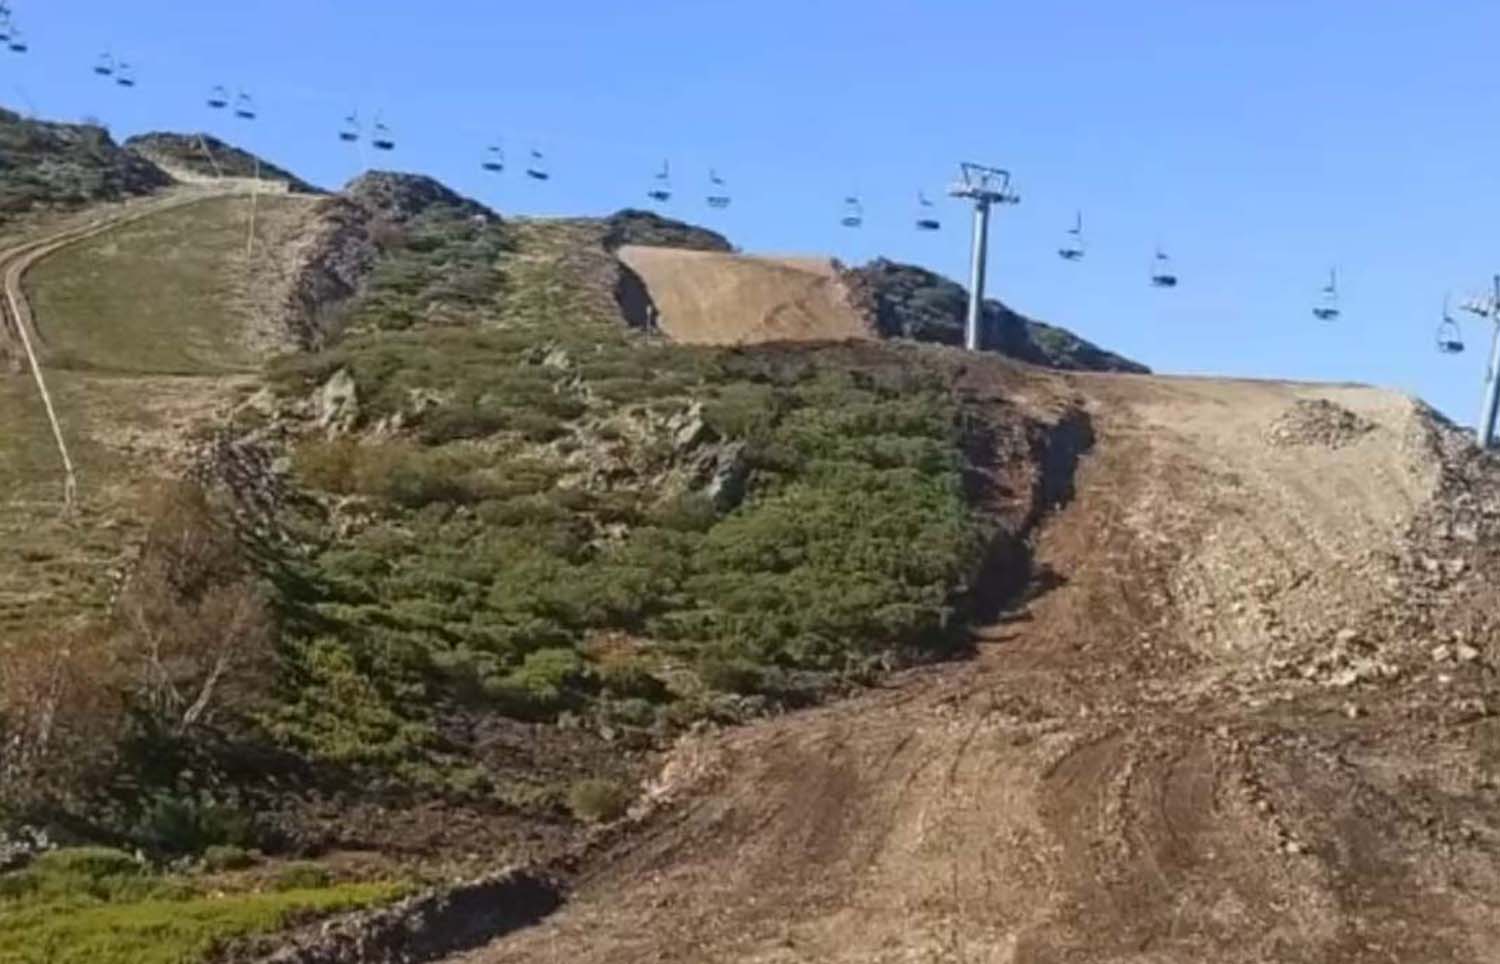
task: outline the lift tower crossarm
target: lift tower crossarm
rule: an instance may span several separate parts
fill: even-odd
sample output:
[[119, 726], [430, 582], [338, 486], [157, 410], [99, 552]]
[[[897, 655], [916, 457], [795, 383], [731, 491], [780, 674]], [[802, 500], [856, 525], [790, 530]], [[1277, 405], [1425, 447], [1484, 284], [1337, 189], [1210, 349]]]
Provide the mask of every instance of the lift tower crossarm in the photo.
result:
[[973, 201], [975, 207], [971, 263], [971, 273], [968, 310], [965, 334], [965, 348], [972, 352], [980, 349], [987, 257], [990, 209], [994, 204], [1017, 204], [1021, 198], [1010, 187], [1010, 173], [1003, 169], [968, 162], [960, 164], [960, 177], [949, 189], [950, 196]]
[[1500, 275], [1495, 275], [1493, 293], [1487, 298], [1469, 300], [1462, 305], [1464, 309], [1490, 321], [1494, 328], [1485, 385], [1483, 406], [1476, 434], [1476, 442], [1481, 449], [1489, 449], [1495, 442], [1497, 417], [1500, 417]]

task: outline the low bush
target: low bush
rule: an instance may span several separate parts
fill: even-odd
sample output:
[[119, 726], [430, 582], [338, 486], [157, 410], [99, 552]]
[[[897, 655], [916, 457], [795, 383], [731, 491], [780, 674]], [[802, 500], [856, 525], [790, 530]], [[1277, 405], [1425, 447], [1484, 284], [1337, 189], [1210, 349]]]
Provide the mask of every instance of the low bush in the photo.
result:
[[277, 869], [271, 881], [273, 889], [280, 891], [306, 890], [328, 887], [334, 879], [332, 872], [328, 868], [309, 861], [294, 861]]
[[255, 865], [259, 858], [255, 853], [242, 847], [231, 845], [213, 845], [205, 849], [200, 861], [202, 866], [208, 871], [219, 872], [241, 870]]
[[575, 818], [592, 823], [605, 823], [613, 821], [625, 815], [633, 796], [630, 790], [620, 782], [608, 779], [592, 778], [577, 781], [570, 788], [568, 794], [568, 805]]

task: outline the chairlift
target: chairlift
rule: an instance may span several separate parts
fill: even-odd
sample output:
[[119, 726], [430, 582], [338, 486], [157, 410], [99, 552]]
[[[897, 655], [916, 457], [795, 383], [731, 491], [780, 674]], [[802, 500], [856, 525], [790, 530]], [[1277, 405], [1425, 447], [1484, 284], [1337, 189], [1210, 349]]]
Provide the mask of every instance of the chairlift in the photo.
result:
[[389, 127], [378, 118], [373, 126], [370, 140], [371, 146], [378, 150], [387, 152], [394, 151], [396, 144], [393, 135]]
[[26, 53], [29, 49], [29, 45], [20, 30], [12, 25], [9, 32], [8, 47], [11, 51], [18, 53]]
[[1460, 328], [1457, 322], [1450, 313], [1448, 296], [1445, 295], [1442, 319], [1437, 329], [1436, 336], [1436, 344], [1439, 352], [1445, 354], [1459, 354], [1464, 352], [1465, 346]]
[[221, 110], [229, 106], [229, 95], [227, 89], [221, 85], [216, 85], [211, 91], [206, 100], [207, 105], [212, 109]]
[[848, 228], [861, 228], [864, 216], [862, 204], [858, 197], [852, 195], [844, 198], [843, 206], [844, 212], [840, 220], [842, 226]]
[[1075, 213], [1075, 221], [1073, 226], [1067, 230], [1065, 238], [1058, 250], [1059, 257], [1067, 261], [1079, 261], [1084, 258], [1086, 251], [1086, 245], [1082, 233], [1083, 225], [1081, 211]]
[[505, 166], [503, 148], [498, 144], [488, 147], [480, 166], [486, 171], [497, 173], [503, 172]]
[[8, 9], [0, 5], [0, 44], [8, 43], [13, 27], [10, 18], [10, 13]]
[[253, 99], [246, 92], [240, 92], [235, 99], [234, 112], [236, 117], [246, 120], [254, 120], [257, 116], [257, 111]]
[[710, 189], [706, 199], [707, 204], [710, 208], [721, 210], [728, 208], [731, 203], [731, 198], [727, 191], [725, 181], [716, 171], [711, 169], [709, 175]]
[[117, 66], [115, 80], [116, 84], [122, 87], [131, 88], [136, 87], [136, 80], [134, 71], [130, 64], [122, 62]]
[[1337, 284], [1336, 271], [1330, 268], [1328, 283], [1321, 289], [1321, 302], [1313, 308], [1313, 314], [1319, 321], [1330, 321], [1337, 320], [1341, 314]]
[[934, 232], [941, 230], [941, 222], [933, 211], [934, 203], [919, 190], [918, 195], [918, 211], [915, 221], [916, 228], [920, 231]]
[[1178, 277], [1172, 266], [1171, 259], [1165, 252], [1158, 248], [1155, 253], [1152, 265], [1150, 281], [1153, 286], [1163, 288], [1175, 288], [1178, 284]]
[[93, 68], [93, 72], [99, 76], [108, 77], [114, 74], [115, 69], [115, 65], [112, 57], [107, 53], [100, 55]]
[[539, 181], [548, 181], [551, 177], [542, 151], [532, 148], [530, 152], [528, 165], [525, 173], [529, 178]]
[[361, 134], [361, 128], [356, 111], [351, 113], [345, 117], [337, 135], [339, 140], [345, 143], [355, 143], [359, 141]]
[[669, 162], [664, 160], [661, 169], [653, 177], [653, 183], [647, 192], [647, 196], [652, 200], [659, 203], [667, 203], [672, 197]]

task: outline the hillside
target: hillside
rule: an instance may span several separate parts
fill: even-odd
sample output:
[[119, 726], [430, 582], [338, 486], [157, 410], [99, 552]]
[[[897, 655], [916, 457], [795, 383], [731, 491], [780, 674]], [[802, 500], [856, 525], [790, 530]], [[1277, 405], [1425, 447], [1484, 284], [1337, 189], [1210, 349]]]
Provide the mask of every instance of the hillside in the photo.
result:
[[[718, 234], [642, 212], [559, 220], [510, 217], [418, 175], [373, 171], [332, 195], [272, 195], [235, 178], [163, 187], [139, 202], [53, 215], [41, 197], [33, 230], [56, 240], [0, 253], [28, 308], [3, 337], [31, 331], [80, 477], [79, 505], [62, 512], [59, 458], [27, 370], [0, 376], [0, 920], [0, 956], [43, 940], [191, 951], [242, 934], [225, 959], [253, 959], [277, 940], [249, 936], [315, 919], [294, 937], [311, 954], [388, 944], [414, 960], [465, 952], [469, 961], [1117, 960], [1232, 961], [1489, 960], [1500, 943], [1490, 904], [1500, 889], [1500, 732], [1492, 725], [1500, 469], [1419, 404], [1375, 389], [1112, 374], [1144, 368], [991, 302], [990, 353], [954, 351], [964, 303], [960, 286], [911, 266], [747, 257]], [[318, 918], [464, 879], [474, 884], [326, 927]], [[114, 847], [34, 857], [42, 828], [55, 843]]]
[[325, 192], [280, 167], [206, 133], [188, 134], [153, 132], [128, 138], [123, 145], [126, 150], [150, 162], [180, 179], [235, 177], [244, 178], [259, 177], [270, 182], [280, 182], [296, 193], [317, 194]]
[[[901, 337], [956, 346], [963, 344], [968, 298], [966, 290], [959, 284], [920, 267], [879, 259], [851, 271], [850, 285], [872, 302], [876, 328], [885, 337]], [[1149, 373], [1148, 367], [1101, 349], [1066, 330], [1021, 316], [995, 299], [986, 299], [980, 346], [1028, 363], [1065, 370]]]
[[150, 162], [116, 145], [105, 130], [96, 126], [47, 122], [27, 119], [11, 111], [0, 109], [0, 224], [22, 213], [41, 208], [60, 210], [151, 193], [172, 183], [170, 177]]

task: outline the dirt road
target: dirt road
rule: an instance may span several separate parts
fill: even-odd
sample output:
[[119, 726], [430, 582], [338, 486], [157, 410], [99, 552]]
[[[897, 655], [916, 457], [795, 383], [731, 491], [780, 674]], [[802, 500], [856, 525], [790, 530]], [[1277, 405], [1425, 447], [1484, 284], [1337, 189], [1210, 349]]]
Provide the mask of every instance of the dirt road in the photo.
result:
[[1091, 420], [1095, 442], [1072, 478], [1075, 497], [1045, 520], [1034, 545], [1034, 596], [980, 635], [975, 659], [910, 673], [877, 693], [738, 730], [689, 737], [665, 761], [641, 827], [586, 861], [571, 900], [547, 921], [461, 959], [467, 964], [525, 962], [1109, 962], [1201, 964], [1500, 961], [1500, 726], [1494, 712], [1500, 549], [1500, 466], [1470, 459], [1461, 441], [1404, 398], [1360, 388], [1118, 376], [1055, 377], [983, 361], [971, 375], [977, 387], [1049, 417], [1076, 398]]
[[830, 341], [874, 337], [869, 320], [853, 306], [832, 262], [826, 259], [751, 257], [737, 254], [628, 245], [618, 250], [619, 259], [642, 279], [659, 314], [659, 327], [672, 339], [686, 343], [741, 344], [771, 341]]

